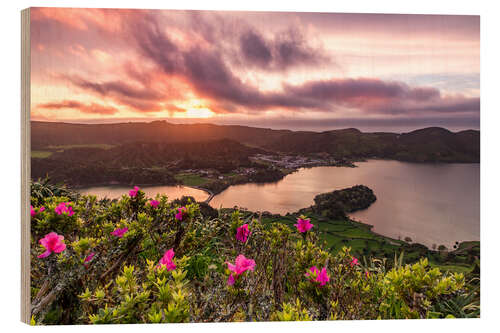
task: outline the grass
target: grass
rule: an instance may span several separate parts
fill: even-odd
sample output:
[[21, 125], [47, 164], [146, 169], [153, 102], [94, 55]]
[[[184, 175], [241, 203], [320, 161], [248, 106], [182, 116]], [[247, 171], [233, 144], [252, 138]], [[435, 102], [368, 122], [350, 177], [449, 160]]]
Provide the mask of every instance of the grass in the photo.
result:
[[174, 177], [183, 184], [189, 186], [199, 186], [204, 184], [208, 182], [209, 181], [208, 179], [195, 174], [187, 173], [180, 173], [174, 176]]
[[222, 174], [225, 178], [232, 177], [237, 176], [235, 175], [239, 175], [235, 172], [229, 172], [231, 173], [226, 173]]
[[[377, 234], [371, 231], [371, 226], [358, 221], [346, 220], [330, 220], [324, 217], [309, 212], [307, 216], [311, 221], [314, 226], [314, 230], [319, 236], [324, 248], [329, 250], [330, 253], [337, 253], [345, 246], [350, 247], [353, 254], [359, 258], [387, 258], [387, 260], [392, 261], [395, 255], [400, 255], [404, 252], [404, 259], [406, 263], [412, 263], [416, 262], [423, 257], [427, 257], [431, 266], [439, 268], [443, 272], [470, 273], [475, 266], [466, 260], [469, 254], [456, 253], [454, 257], [449, 259], [445, 258], [441, 253], [429, 250], [423, 250], [420, 246], [414, 247], [415, 244], [409, 244], [401, 240], [394, 239]], [[278, 223], [286, 224], [294, 230], [297, 217], [296, 213], [285, 215], [263, 216], [261, 221], [265, 224]], [[479, 254], [479, 241], [465, 242], [458, 248], [465, 249], [475, 248]], [[243, 218], [248, 218], [251, 213], [243, 211]]]
[[[353, 253], [359, 256], [372, 256], [393, 258], [394, 253], [400, 253], [402, 250], [399, 245], [394, 244], [390, 239], [383, 237], [371, 232], [369, 226], [365, 224], [348, 220], [328, 220], [316, 215], [308, 215], [325, 246], [331, 253], [335, 253], [339, 251], [345, 246], [351, 247]], [[286, 224], [291, 227], [296, 223], [296, 217], [293, 215], [289, 215], [278, 218], [263, 218], [263, 223], [269, 223], [278, 222]]]
[[96, 148], [105, 149], [107, 150], [115, 147], [115, 145], [107, 144], [75, 144], [73, 145], [56, 145], [50, 146], [47, 148], [52, 149], [62, 149], [83, 148]]
[[430, 266], [434, 268], [435, 267], [439, 268], [441, 271], [445, 272], [462, 273], [466, 274], [472, 271], [473, 267], [474, 266], [455, 264], [443, 264], [441, 265], [430, 262]]
[[47, 158], [51, 156], [52, 154], [52, 152], [48, 151], [43, 151], [33, 150], [35, 151], [31, 151], [31, 157], [34, 158]]
[[[385, 257], [389, 259], [393, 258], [395, 253], [399, 255], [403, 251], [406, 259], [410, 262], [416, 262], [422, 256], [421, 252], [411, 250], [405, 242], [385, 237], [372, 232], [369, 225], [354, 221], [346, 220], [329, 220], [313, 214], [309, 214], [308, 217], [324, 243], [325, 248], [329, 249], [330, 253], [335, 253], [341, 250], [345, 246], [351, 247], [353, 253], [360, 257]], [[447, 271], [461, 273], [468, 273], [473, 269], [473, 265], [459, 262], [440, 263], [436, 262], [434, 256], [427, 257], [432, 267], [439, 267], [441, 271]], [[277, 222], [287, 224], [290, 228], [295, 228], [296, 218], [295, 214], [277, 217], [263, 217], [263, 223], [273, 223]], [[470, 242], [460, 247], [479, 246], [477, 242]]]

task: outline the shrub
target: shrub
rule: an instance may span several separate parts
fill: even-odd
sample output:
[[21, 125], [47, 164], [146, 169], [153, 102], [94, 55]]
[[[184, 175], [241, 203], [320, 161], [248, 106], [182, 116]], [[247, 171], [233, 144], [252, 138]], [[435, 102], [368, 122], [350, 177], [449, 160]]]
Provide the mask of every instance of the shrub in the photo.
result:
[[[476, 316], [479, 312], [478, 304], [468, 305], [467, 288], [463, 274], [442, 274], [437, 268], [430, 269], [426, 258], [412, 265], [402, 266], [402, 257], [396, 258], [394, 268], [386, 270], [385, 260], [372, 258], [363, 262], [352, 256], [348, 247], [333, 255], [323, 248], [316, 232], [317, 225], [303, 233], [282, 223], [264, 224], [257, 215], [232, 209], [223, 210], [208, 218], [201, 213], [198, 204], [189, 201], [183, 202], [181, 219], [178, 203], [169, 202], [167, 197], [158, 195], [154, 205], [148, 204], [151, 200], [139, 189], [117, 200], [98, 200], [93, 196], [70, 197], [49, 196], [36, 199], [46, 204], [46, 210], [33, 216], [31, 251], [32, 323], [41, 324], [152, 323], [179, 322], [355, 319], [420, 318], [454, 316]], [[44, 251], [37, 242], [51, 231], [64, 236], [64, 244], [45, 258], [37, 258]], [[74, 214], [57, 214], [54, 209], [62, 202], [71, 202]], [[245, 224], [250, 232], [245, 241], [237, 240], [236, 233]], [[234, 260], [241, 256], [248, 259], [248, 270], [239, 270]], [[170, 248], [173, 252], [164, 257]], [[458, 307], [452, 304], [466, 304]], [[234, 282], [229, 280], [232, 273]]]

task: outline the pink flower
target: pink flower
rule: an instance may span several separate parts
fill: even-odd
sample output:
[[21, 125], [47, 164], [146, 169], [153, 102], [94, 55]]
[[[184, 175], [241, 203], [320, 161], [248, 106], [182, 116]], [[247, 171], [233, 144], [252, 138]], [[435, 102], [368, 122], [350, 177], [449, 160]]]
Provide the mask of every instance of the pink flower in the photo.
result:
[[229, 285], [233, 285], [235, 281], [235, 278], [237, 278], [243, 273], [248, 270], [249, 270], [253, 271], [255, 267], [255, 261], [251, 259], [247, 259], [243, 254], [240, 254], [236, 259], [234, 265], [229, 262], [226, 262], [227, 266], [228, 264], [228, 269], [232, 272], [228, 278], [227, 284]]
[[244, 243], [246, 242], [248, 237], [251, 233], [249, 230], [248, 225], [249, 224], [245, 224], [237, 228], [236, 237], [236, 239]]
[[59, 215], [61, 215], [64, 211], [66, 208], [65, 209], [65, 205], [64, 203], [60, 203], [59, 205], [55, 207], [54, 211]]
[[72, 216], [74, 213], [72, 206], [68, 206], [72, 203], [70, 202], [60, 202], [56, 208], [54, 209], [57, 214], [60, 215], [67, 212], [68, 216]]
[[93, 253], [92, 251], [84, 260], [84, 265], [91, 261], [95, 255], [94, 251]]
[[175, 214], [175, 219], [179, 220], [177, 221], [182, 221], [185, 217], [187, 215], [187, 211], [186, 207], [182, 206], [184, 207], [178, 208], [178, 213]]
[[310, 271], [306, 272], [305, 276], [310, 278], [312, 282], [313, 281], [318, 282], [320, 286], [324, 286], [329, 280], [329, 277], [326, 270], [326, 267], [323, 267], [320, 272], [316, 266], [312, 266], [309, 270]]
[[175, 254], [173, 249], [170, 249], [165, 252], [163, 257], [159, 260], [159, 265], [158, 263], [157, 268], [164, 266], [166, 267], [168, 271], [174, 270], [176, 267], [175, 263], [173, 262], [173, 258]]
[[159, 205], [160, 202], [156, 200], [150, 200], [149, 203], [149, 205], [155, 208]]
[[353, 258], [350, 264], [352, 268], [353, 267], [357, 265], [359, 265], [359, 262], [357, 258], [353, 257]]
[[133, 189], [129, 191], [129, 196], [133, 198], [134, 196], [135, 198], [137, 194], [140, 189], [138, 186], [134, 186], [134, 188]]
[[[35, 209], [31, 206], [30, 207], [30, 212], [32, 217], [34, 217], [37, 213]], [[41, 206], [38, 211], [38, 213], [42, 213], [45, 209], [45, 207], [43, 206]]]
[[255, 265], [255, 261], [251, 259], [247, 259], [243, 254], [241, 254], [237, 256], [237, 257], [234, 265], [229, 262], [226, 262], [227, 266], [228, 264], [228, 269], [234, 273], [237, 276], [248, 270], [252, 270], [253, 272]]
[[311, 224], [309, 219], [305, 219], [299, 218], [297, 220], [297, 224], [295, 224], [299, 232], [303, 233], [308, 231], [309, 230], [313, 227], [313, 224]]
[[118, 228], [114, 230], [111, 234], [119, 238], [122, 238], [125, 233], [128, 232], [128, 228], [126, 227], [124, 228]]
[[317, 278], [316, 277], [316, 281], [320, 283], [320, 286], [322, 286], [326, 284], [329, 280], [329, 277], [326, 270], [326, 267], [324, 267], [320, 272]]
[[50, 255], [52, 252], [59, 253], [65, 250], [67, 245], [63, 242], [64, 238], [65, 237], [54, 232], [52, 232], [48, 234], [43, 238], [39, 240], [39, 242], [46, 250], [43, 254], [39, 255], [38, 258], [44, 258]]

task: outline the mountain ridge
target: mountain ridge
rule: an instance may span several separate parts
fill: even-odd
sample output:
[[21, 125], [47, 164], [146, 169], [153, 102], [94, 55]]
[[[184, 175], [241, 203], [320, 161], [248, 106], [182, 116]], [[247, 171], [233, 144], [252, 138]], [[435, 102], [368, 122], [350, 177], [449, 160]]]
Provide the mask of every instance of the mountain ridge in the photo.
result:
[[405, 133], [377, 132], [364, 132], [354, 128], [337, 129], [323, 132], [279, 130], [238, 125], [218, 125], [206, 123], [194, 124], [175, 124], [165, 121], [107, 124], [88, 124], [56, 123], [32, 121], [31, 136], [32, 149], [36, 150], [61, 145], [111, 144], [118, 145], [140, 142], [177, 143], [199, 142], [228, 139], [253, 147], [257, 147], [268, 151], [289, 154], [327, 154], [335, 158], [353, 159], [383, 158], [417, 162], [449, 162], [478, 163], [480, 159], [480, 132], [476, 130], [465, 130], [456, 132], [440, 127], [428, 127]]

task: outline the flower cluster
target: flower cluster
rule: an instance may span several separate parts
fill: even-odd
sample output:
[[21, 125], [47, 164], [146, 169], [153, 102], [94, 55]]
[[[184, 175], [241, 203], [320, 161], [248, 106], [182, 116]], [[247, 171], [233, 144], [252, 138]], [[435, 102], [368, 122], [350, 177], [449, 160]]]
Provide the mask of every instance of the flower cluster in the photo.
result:
[[236, 237], [236, 239], [244, 243], [246, 242], [251, 233], [249, 230], [248, 224], [243, 224], [243, 225], [237, 228]]
[[138, 192], [139, 192], [140, 188], [138, 186], [134, 186], [134, 188], [133, 189], [129, 191], [129, 196], [132, 198], [136, 197]]
[[310, 220], [308, 219], [302, 218], [298, 218], [297, 223], [295, 226], [300, 233], [304, 233], [310, 230], [314, 225], [310, 223]]
[[312, 266], [309, 270], [305, 275], [307, 277], [313, 282], [319, 283], [320, 286], [324, 286], [329, 280], [329, 277], [326, 270], [326, 267], [323, 267], [320, 271], [316, 266]]
[[179, 221], [183, 221], [184, 219], [187, 215], [187, 208], [183, 206], [183, 207], [178, 208], [178, 212], [175, 215], [175, 219]]
[[95, 255], [95, 253], [94, 252], [90, 252], [92, 253], [88, 253], [90, 254], [85, 257], [87, 258], [85, 258], [83, 263], [85, 267], [88, 267], [88, 263], [92, 260]]
[[49, 256], [52, 252], [56, 253], [60, 253], [66, 249], [66, 245], [63, 241], [65, 237], [54, 232], [52, 232], [48, 234], [38, 242], [47, 250], [42, 254], [37, 257], [40, 258], [44, 258]]
[[170, 271], [175, 269], [176, 268], [176, 264], [173, 262], [173, 258], [175, 254], [173, 249], [166, 250], [163, 256], [159, 261], [157, 268], [166, 267], [167, 270]]
[[255, 267], [255, 261], [251, 259], [247, 259], [243, 254], [241, 254], [236, 257], [235, 264], [228, 262], [226, 262], [226, 263], [231, 273], [228, 278], [227, 284], [230, 285], [234, 285], [236, 279], [238, 279], [241, 274], [248, 270], [249, 270], [253, 271]]
[[151, 207], [156, 208], [159, 204], [160, 202], [156, 200], [153, 200], [153, 199], [148, 202], [148, 203]]
[[122, 238], [127, 231], [128, 233], [128, 228], [126, 227], [124, 228], [117, 228], [112, 232], [110, 233], [113, 235], [119, 238]]
[[[35, 209], [30, 204], [30, 211], [31, 217], [34, 217], [37, 213]], [[44, 212], [45, 208], [44, 206], [41, 206], [38, 211], [38, 213]]]
[[351, 263], [350, 261], [350, 266], [353, 267], [359, 265], [359, 262], [357, 258], [353, 257]]
[[67, 212], [68, 216], [72, 216], [74, 213], [72, 206], [70, 206], [71, 202], [62, 202], [57, 206], [54, 208], [55, 212], [59, 215], [60, 215]]

